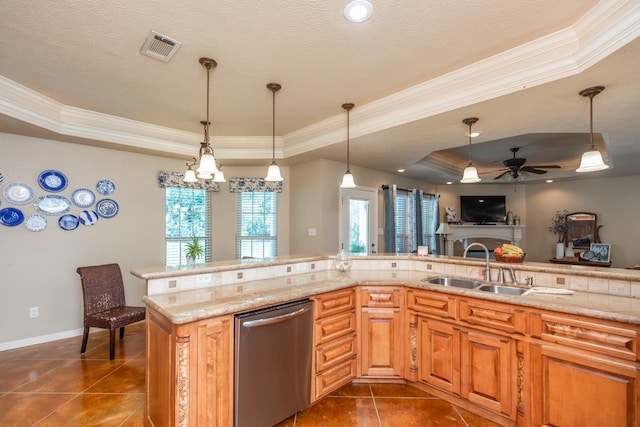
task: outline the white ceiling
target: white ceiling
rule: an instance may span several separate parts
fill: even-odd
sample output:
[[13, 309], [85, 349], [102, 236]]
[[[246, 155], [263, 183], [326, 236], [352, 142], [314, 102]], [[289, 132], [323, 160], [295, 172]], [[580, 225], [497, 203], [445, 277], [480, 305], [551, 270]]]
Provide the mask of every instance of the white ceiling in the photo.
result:
[[[483, 132], [474, 142], [474, 162], [489, 182], [504, 159], [511, 157], [510, 147], [522, 147], [517, 156], [528, 158], [528, 164], [561, 164], [563, 168], [542, 177], [571, 178], [588, 141], [589, 102], [577, 92], [594, 84], [607, 87], [594, 101], [594, 130], [605, 137], [597, 141], [614, 167], [596, 176], [637, 174], [640, 161], [640, 3], [636, 0], [456, 0], [372, 0], [375, 15], [366, 23], [352, 24], [341, 13], [348, 0], [196, 0], [180, 3], [165, 0], [40, 2], [37, 6], [21, 0], [1, 0], [0, 11], [0, 131], [190, 159], [196, 152], [203, 135], [200, 121], [205, 119], [206, 70], [197, 62], [200, 56], [212, 57], [219, 63], [211, 75], [212, 144], [222, 164], [268, 164], [271, 157], [271, 93], [264, 85], [276, 81], [284, 86], [276, 96], [277, 126], [277, 157], [282, 165], [321, 157], [345, 162], [346, 115], [340, 104], [352, 101], [356, 106], [351, 113], [351, 164], [393, 173], [403, 167], [409, 176], [436, 182], [458, 179], [467, 160], [466, 116], [480, 117], [474, 128]], [[141, 55], [140, 48], [152, 29], [183, 43], [169, 64]]]

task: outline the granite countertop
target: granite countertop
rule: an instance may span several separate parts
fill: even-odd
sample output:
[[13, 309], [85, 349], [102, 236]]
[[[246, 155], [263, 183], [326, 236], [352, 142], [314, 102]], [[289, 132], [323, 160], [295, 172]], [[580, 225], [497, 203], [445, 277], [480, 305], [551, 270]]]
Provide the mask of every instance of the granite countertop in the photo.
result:
[[207, 318], [253, 310], [259, 308], [299, 299], [356, 285], [401, 285], [413, 288], [433, 290], [441, 292], [515, 304], [523, 306], [571, 314], [584, 315], [600, 319], [616, 321], [640, 325], [640, 299], [583, 292], [576, 292], [572, 295], [540, 294], [531, 294], [524, 296], [510, 296], [425, 283], [422, 279], [440, 275], [413, 271], [351, 271], [344, 273], [328, 270], [263, 280], [164, 294], [143, 297], [146, 304], [166, 317], [174, 324], [183, 324]]

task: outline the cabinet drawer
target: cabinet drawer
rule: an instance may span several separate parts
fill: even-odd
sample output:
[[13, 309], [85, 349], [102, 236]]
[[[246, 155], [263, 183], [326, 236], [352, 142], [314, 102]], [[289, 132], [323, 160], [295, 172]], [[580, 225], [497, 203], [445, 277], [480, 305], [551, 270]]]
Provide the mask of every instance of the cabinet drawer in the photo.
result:
[[367, 287], [361, 288], [361, 305], [364, 307], [391, 308], [399, 307], [401, 299], [402, 288], [377, 286], [375, 287]]
[[329, 341], [339, 337], [355, 333], [356, 329], [356, 318], [355, 311], [345, 313], [336, 315], [322, 319], [316, 320], [315, 325], [315, 345], [321, 345]]
[[316, 349], [316, 372], [320, 372], [356, 356], [356, 336], [354, 335], [353, 335], [338, 339]]
[[456, 305], [456, 297], [438, 293], [425, 291], [413, 290], [409, 290], [407, 293], [407, 304], [408, 308], [424, 314], [431, 315], [442, 318], [455, 319], [457, 314]]
[[339, 313], [349, 311], [355, 309], [355, 288], [350, 288], [348, 289], [342, 290], [320, 295], [313, 298], [315, 301], [314, 307], [315, 313], [315, 318], [317, 319]]
[[598, 353], [633, 361], [640, 360], [638, 344], [638, 331], [630, 327], [607, 325], [602, 322], [594, 322], [587, 320], [573, 319], [555, 315], [534, 313], [531, 317], [531, 332], [532, 336], [548, 341]]
[[340, 387], [349, 383], [356, 375], [356, 359], [353, 358], [342, 363], [323, 372], [315, 377], [315, 381], [316, 399], [339, 388]]
[[479, 300], [462, 299], [459, 303], [459, 310], [460, 320], [472, 325], [477, 325], [508, 332], [524, 334], [526, 331], [526, 314], [524, 310], [516, 306], [507, 305]]

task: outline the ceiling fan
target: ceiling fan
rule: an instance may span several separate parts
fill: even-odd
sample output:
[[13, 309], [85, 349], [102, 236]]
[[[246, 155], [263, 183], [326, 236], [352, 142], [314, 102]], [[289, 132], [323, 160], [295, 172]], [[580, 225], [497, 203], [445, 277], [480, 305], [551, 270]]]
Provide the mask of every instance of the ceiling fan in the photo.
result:
[[509, 149], [513, 154], [513, 158], [504, 160], [503, 163], [507, 169], [494, 178], [492, 179], [496, 180], [500, 179], [507, 174], [510, 174], [515, 180], [519, 177], [521, 172], [525, 172], [537, 174], [544, 174], [548, 172], [543, 169], [556, 169], [562, 167], [558, 165], [545, 165], [525, 166], [527, 159], [525, 158], [516, 157], [516, 153], [519, 151], [520, 147], [514, 147]]

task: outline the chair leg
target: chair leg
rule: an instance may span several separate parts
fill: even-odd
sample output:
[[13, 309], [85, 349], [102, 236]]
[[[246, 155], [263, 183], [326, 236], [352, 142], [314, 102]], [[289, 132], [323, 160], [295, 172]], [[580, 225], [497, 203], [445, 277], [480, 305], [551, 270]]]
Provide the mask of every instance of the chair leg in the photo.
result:
[[114, 360], [115, 356], [115, 329], [110, 329], [110, 360]]
[[86, 326], [84, 327], [84, 331], [83, 338], [81, 348], [81, 354], [83, 354], [85, 353], [88, 340], [89, 330], [90, 328]]
[[120, 329], [120, 340], [122, 340], [124, 336], [124, 327], [123, 325]]

